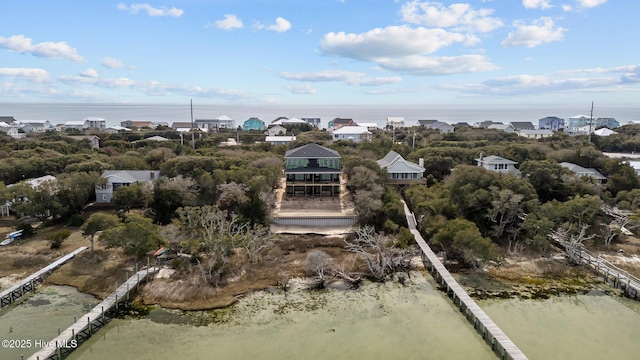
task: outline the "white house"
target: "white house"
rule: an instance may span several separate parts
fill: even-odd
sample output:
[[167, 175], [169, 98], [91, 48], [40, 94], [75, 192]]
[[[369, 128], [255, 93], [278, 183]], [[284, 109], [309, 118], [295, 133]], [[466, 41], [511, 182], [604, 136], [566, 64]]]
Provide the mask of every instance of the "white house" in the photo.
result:
[[287, 133], [287, 129], [284, 127], [280, 125], [273, 125], [275, 126], [271, 126], [266, 130], [266, 134], [269, 136], [277, 136], [284, 135]]
[[128, 128], [120, 126], [111, 126], [107, 128], [104, 131], [110, 134], [115, 134], [121, 131], [125, 131], [125, 132], [130, 131], [132, 131]]
[[528, 130], [524, 129], [526, 130], [521, 130], [517, 131], [517, 134], [522, 137], [524, 137], [530, 139], [539, 139], [553, 136], [553, 134], [554, 134], [552, 130], [544, 129], [532, 130]]
[[96, 117], [88, 117], [83, 120], [87, 125], [87, 128], [91, 129], [104, 130], [106, 129], [106, 121], [104, 118]]
[[487, 128], [501, 131], [509, 133], [511, 133], [515, 132], [515, 128], [510, 123], [508, 124], [499, 123], [496, 123], [489, 125]]
[[83, 121], [68, 121], [64, 123], [64, 129], [70, 129], [82, 131], [88, 128], [89, 126], [87, 121], [81, 120]]
[[26, 133], [35, 132], [43, 132], [53, 130], [56, 128], [47, 120], [21, 120], [16, 122], [21, 129]]
[[114, 192], [119, 186], [128, 186], [137, 183], [147, 184], [152, 187], [154, 181], [160, 176], [160, 170], [107, 170], [102, 173], [101, 178], [106, 179], [106, 183], [103, 185], [97, 185], [95, 189], [96, 199], [96, 203], [108, 203], [110, 202]]
[[600, 185], [606, 182], [607, 178], [595, 169], [591, 168], [585, 168], [576, 164], [571, 163], [567, 162], [562, 162], [559, 164], [563, 167], [568, 169], [574, 173], [579, 177], [589, 177], [595, 179]]
[[424, 165], [424, 161], [421, 157], [418, 164], [405, 160], [402, 156], [391, 149], [383, 159], [377, 160], [379, 166], [387, 171], [388, 175], [387, 183], [398, 184], [409, 184], [424, 183], [423, 175], [425, 170]]
[[481, 153], [479, 158], [475, 159], [477, 163], [477, 166], [480, 166], [488, 170], [493, 171], [500, 173], [510, 173], [519, 176], [521, 172], [515, 167], [518, 163], [514, 161], [506, 159], [502, 157], [493, 155], [485, 157]]
[[356, 142], [367, 141], [371, 140], [372, 133], [369, 131], [367, 127], [361, 126], [344, 126], [340, 128], [333, 131], [333, 140], [350, 140]]
[[404, 117], [387, 117], [387, 126], [390, 126], [394, 128], [397, 127], [404, 127], [405, 125], [405, 121]]
[[366, 127], [369, 130], [375, 130], [379, 129], [379, 125], [377, 123], [373, 122], [360, 122], [359, 121], [358, 126]]

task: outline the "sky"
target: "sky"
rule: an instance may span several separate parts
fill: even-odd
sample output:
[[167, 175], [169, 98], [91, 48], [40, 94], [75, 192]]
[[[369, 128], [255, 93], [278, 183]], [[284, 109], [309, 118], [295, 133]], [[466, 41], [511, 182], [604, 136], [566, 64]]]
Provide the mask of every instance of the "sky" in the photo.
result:
[[0, 1], [0, 103], [107, 103], [184, 104], [190, 102], [210, 105], [257, 106], [450, 106], [543, 107], [574, 106], [587, 112], [592, 102], [610, 109], [618, 107], [637, 108], [640, 86], [640, 47], [638, 43], [640, 0], [490, 0], [459, 2], [450, 1], [352, 0], [170, 0], [139, 2], [60, 0]]

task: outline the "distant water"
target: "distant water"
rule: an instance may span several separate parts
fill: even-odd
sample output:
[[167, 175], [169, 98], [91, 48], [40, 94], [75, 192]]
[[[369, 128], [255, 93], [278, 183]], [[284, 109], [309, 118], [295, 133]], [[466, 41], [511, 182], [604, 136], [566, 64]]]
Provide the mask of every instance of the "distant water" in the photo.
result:
[[[385, 126], [387, 117], [405, 117], [406, 125], [412, 126], [420, 119], [435, 119], [450, 123], [467, 122], [471, 124], [480, 121], [489, 120], [505, 122], [520, 121], [530, 121], [537, 125], [538, 119], [550, 116], [565, 118], [579, 114], [589, 115], [591, 104], [587, 104], [582, 108], [578, 107], [501, 105], [440, 105], [436, 106], [424, 105], [379, 105], [373, 106], [351, 105], [294, 105], [206, 105], [193, 103], [193, 118], [216, 118], [225, 114], [236, 121], [236, 125], [240, 125], [249, 117], [257, 117], [268, 123], [279, 117], [321, 117], [321, 124], [325, 128], [328, 121], [337, 117], [350, 118], [357, 122], [372, 122]], [[106, 119], [108, 126], [117, 125], [126, 120], [145, 120], [157, 122], [187, 122], [191, 120], [191, 109], [189, 103], [181, 104], [131, 104], [67, 103], [0, 103], [0, 116], [12, 116], [18, 120], [48, 120], [55, 125], [73, 120], [81, 120], [87, 117], [100, 117]], [[593, 117], [615, 117], [621, 124], [640, 119], [640, 107], [605, 108], [596, 106]]]

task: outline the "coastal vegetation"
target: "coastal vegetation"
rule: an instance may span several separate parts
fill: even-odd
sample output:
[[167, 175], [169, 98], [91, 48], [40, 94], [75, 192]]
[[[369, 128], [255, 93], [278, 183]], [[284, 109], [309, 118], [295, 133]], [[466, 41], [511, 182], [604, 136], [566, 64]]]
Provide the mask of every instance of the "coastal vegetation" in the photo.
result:
[[[630, 165], [603, 155], [603, 151], [633, 151], [640, 142], [638, 126], [626, 125], [607, 138], [594, 137], [590, 144], [585, 136], [570, 137], [562, 134], [534, 141], [494, 130], [459, 126], [454, 133], [444, 134], [422, 127], [397, 129], [393, 132], [377, 130], [370, 142], [333, 141], [326, 131], [298, 128], [297, 141], [290, 146], [256, 143], [250, 134], [234, 131], [198, 135], [192, 144], [170, 128], [101, 135], [101, 148], [93, 149], [87, 142], [72, 140], [53, 132], [17, 140], [0, 135], [0, 204], [9, 201], [19, 215], [40, 220], [38, 231], [51, 227], [77, 226], [93, 248], [96, 235], [101, 246], [93, 255], [98, 263], [104, 251], [120, 251], [129, 262], [142, 261], [163, 246], [170, 255], [171, 278], [184, 289], [200, 289], [201, 297], [177, 296], [157, 283], [149, 299], [171, 298], [172, 305], [189, 298], [195, 301], [220, 293], [217, 289], [250, 279], [261, 286], [286, 284], [289, 277], [310, 275], [325, 284], [336, 279], [356, 284], [362, 277], [381, 281], [397, 270], [406, 269], [416, 250], [404, 216], [403, 197], [417, 218], [419, 230], [436, 251], [441, 251], [447, 265], [465, 269], [484, 269], [504, 265], [506, 258], [521, 254], [548, 255], [553, 247], [549, 234], [556, 233], [587, 246], [613, 248], [625, 231], [635, 231], [640, 207], [640, 182]], [[270, 233], [270, 214], [276, 203], [275, 191], [280, 185], [285, 151], [308, 142], [315, 142], [340, 152], [349, 196], [358, 216], [358, 225], [344, 241], [320, 240], [313, 242]], [[137, 185], [118, 187], [107, 211], [88, 206], [95, 198], [94, 189], [103, 171], [116, 169], [161, 170], [153, 187]], [[424, 158], [426, 184], [398, 188], [385, 185], [387, 174], [375, 162], [392, 149], [413, 163]], [[480, 154], [501, 156], [517, 162], [522, 176], [500, 174], [474, 165]], [[566, 161], [597, 170], [609, 179], [604, 186], [587, 177], [577, 177], [558, 163]], [[35, 188], [20, 181], [45, 175], [57, 177]], [[625, 219], [615, 218], [603, 210], [606, 206], [624, 211]], [[242, 144], [224, 148], [218, 144], [230, 137], [237, 137]], [[300, 261], [296, 270], [269, 271], [265, 269], [284, 268], [292, 261]], [[162, 142], [140, 141], [155, 135], [174, 140]]]

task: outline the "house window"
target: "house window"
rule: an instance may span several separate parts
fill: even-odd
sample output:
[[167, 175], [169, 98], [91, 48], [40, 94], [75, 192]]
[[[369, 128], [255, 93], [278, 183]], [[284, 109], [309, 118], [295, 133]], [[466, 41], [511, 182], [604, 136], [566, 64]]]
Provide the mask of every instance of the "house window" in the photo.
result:
[[106, 194], [103, 194], [102, 196], [102, 200], [105, 201], [106, 201]]

